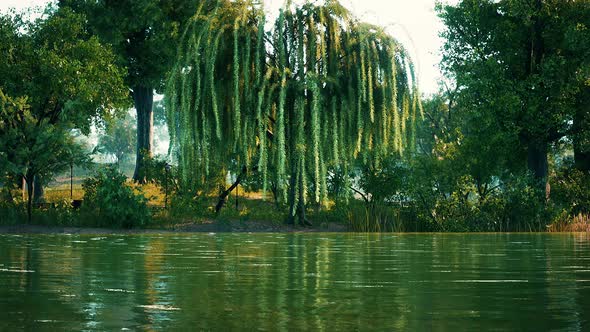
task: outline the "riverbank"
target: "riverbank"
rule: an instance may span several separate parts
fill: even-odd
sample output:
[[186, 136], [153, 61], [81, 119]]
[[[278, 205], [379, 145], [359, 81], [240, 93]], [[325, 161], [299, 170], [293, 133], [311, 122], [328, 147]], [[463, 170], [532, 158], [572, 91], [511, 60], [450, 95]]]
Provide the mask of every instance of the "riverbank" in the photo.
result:
[[[0, 234], [75, 234], [79, 235], [112, 234], [125, 234], [129, 235], [140, 234], [159, 234], [182, 233], [318, 233], [322, 232], [331, 233], [355, 232], [345, 225], [340, 223], [324, 223], [320, 225], [315, 225], [311, 227], [293, 226], [271, 222], [250, 221], [246, 222], [240, 221], [229, 222], [223, 221], [208, 221], [210, 222], [195, 223], [191, 222], [168, 227], [154, 228], [135, 228], [131, 229], [115, 228], [81, 227], [36, 225], [16, 225], [0, 226]], [[574, 224], [564, 227], [548, 227], [546, 233], [590, 233], [590, 225], [586, 224]]]
[[324, 223], [310, 227], [293, 226], [280, 223], [256, 221], [235, 221], [231, 222], [227, 221], [206, 221], [208, 222], [179, 224], [170, 227], [156, 228], [143, 228], [125, 229], [103, 228], [78, 227], [58, 226], [28, 225], [22, 225], [0, 226], [0, 234], [148, 234], [171, 233], [286, 233], [299, 232], [303, 233], [324, 232], [347, 232], [349, 228], [344, 225], [337, 223]]

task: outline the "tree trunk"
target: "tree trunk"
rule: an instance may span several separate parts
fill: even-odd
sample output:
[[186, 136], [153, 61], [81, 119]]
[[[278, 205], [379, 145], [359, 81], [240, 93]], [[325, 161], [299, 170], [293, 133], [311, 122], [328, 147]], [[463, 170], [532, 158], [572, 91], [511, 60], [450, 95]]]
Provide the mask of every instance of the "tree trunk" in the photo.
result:
[[586, 150], [582, 149], [582, 147], [579, 143], [579, 142], [574, 141], [574, 153], [575, 165], [576, 169], [577, 169], [584, 172], [590, 172], [590, 149]]
[[237, 176], [236, 181], [227, 189], [221, 192], [218, 202], [216, 205], [215, 210], [216, 214], [219, 214], [221, 210], [227, 201], [227, 198], [231, 193], [243, 180], [247, 175], [247, 168], [245, 165], [242, 169], [241, 173]]
[[549, 197], [550, 191], [547, 180], [548, 174], [548, 149], [546, 144], [533, 143], [529, 143], [527, 151], [528, 168], [534, 177], [538, 185], [540, 190], [545, 191], [546, 199], [550, 198]]
[[33, 179], [29, 178], [26, 179], [27, 191], [28, 198], [27, 205], [27, 219], [28, 224], [31, 224], [32, 218], [32, 211], [33, 197], [33, 193], [35, 185], [33, 180], [34, 176]]
[[34, 203], [45, 203], [44, 190], [42, 179], [37, 175], [38, 176], [34, 176], [34, 180], [33, 199]]
[[[305, 174], [301, 174], [298, 176], [292, 174], [290, 181], [289, 195], [288, 199], [289, 213], [286, 223], [290, 225], [294, 225], [296, 218], [301, 226], [312, 226], [312, 223], [306, 219], [305, 193], [304, 178]], [[295, 202], [297, 198], [297, 206]], [[299, 182], [297, 186], [297, 179]]]
[[295, 205], [296, 191], [296, 174], [292, 173], [289, 182], [289, 191], [287, 199], [288, 201], [288, 216], [286, 222], [286, 224], [290, 225], [294, 225], [295, 223], [296, 207], [293, 205]]
[[278, 189], [277, 185], [273, 182], [271, 182], [271, 187], [270, 189], [272, 193], [276, 209], [279, 210], [280, 208], [280, 201], [279, 196]]
[[298, 217], [300, 226], [312, 226], [311, 222], [307, 220], [306, 215], [305, 193], [304, 178], [305, 174], [301, 174], [300, 178], [299, 191], [298, 215]]
[[[545, 50], [543, 31], [545, 25], [542, 18], [543, 0], [534, 0], [534, 7], [533, 14], [531, 18], [532, 22], [529, 44], [527, 51], [528, 54], [526, 78], [532, 77], [540, 72], [542, 60], [544, 56]], [[529, 138], [527, 146], [527, 156], [528, 168], [534, 177], [540, 190], [545, 191], [547, 199], [549, 194], [549, 188], [547, 180], [548, 170], [548, 150], [547, 143], [543, 143], [539, 142], [533, 138]], [[542, 114], [540, 107], [537, 114]]]
[[153, 129], [153, 88], [139, 86], [134, 88], [132, 93], [137, 115], [137, 139], [136, 164], [133, 179], [135, 182], [142, 183], [146, 182], [145, 157], [152, 157]]
[[535, 179], [546, 179], [548, 172], [548, 164], [547, 147], [542, 144], [533, 143], [528, 145], [528, 151], [527, 149], [528, 159], [528, 167], [532, 174], [534, 175]]

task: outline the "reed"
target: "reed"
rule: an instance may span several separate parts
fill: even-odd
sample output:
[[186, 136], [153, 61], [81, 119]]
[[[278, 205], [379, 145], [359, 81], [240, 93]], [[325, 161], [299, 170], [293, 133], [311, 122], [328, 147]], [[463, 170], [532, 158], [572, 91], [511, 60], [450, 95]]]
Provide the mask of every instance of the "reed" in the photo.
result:
[[346, 222], [349, 230], [356, 232], [363, 232], [367, 233], [372, 232], [403, 232], [410, 231], [411, 229], [402, 214], [400, 210], [390, 206], [372, 204], [368, 205], [360, 204], [352, 204], [346, 208]]
[[590, 214], [579, 213], [579, 214], [572, 217], [560, 218], [559, 220], [548, 226], [548, 232], [590, 232]]

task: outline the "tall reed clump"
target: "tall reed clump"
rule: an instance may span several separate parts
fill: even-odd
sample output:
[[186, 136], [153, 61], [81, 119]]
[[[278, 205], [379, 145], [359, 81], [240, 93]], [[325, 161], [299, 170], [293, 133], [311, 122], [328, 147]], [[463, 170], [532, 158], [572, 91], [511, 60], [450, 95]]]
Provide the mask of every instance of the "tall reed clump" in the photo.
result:
[[410, 226], [401, 210], [393, 207], [382, 204], [379, 204], [368, 206], [364, 204], [350, 204], [345, 209], [346, 220], [345, 220], [349, 230], [355, 232], [404, 232], [411, 231], [415, 228]]
[[579, 214], [572, 217], [566, 216], [560, 218], [552, 224], [548, 226], [548, 232], [590, 232], [590, 215], [588, 214], [579, 213]]

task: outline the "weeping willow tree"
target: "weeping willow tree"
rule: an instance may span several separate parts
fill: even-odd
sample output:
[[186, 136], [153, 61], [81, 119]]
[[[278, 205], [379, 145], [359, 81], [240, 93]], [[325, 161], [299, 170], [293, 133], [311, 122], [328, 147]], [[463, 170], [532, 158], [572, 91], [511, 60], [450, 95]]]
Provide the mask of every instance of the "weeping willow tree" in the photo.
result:
[[326, 179], [330, 170], [335, 168], [346, 169], [356, 160], [378, 163], [381, 158], [392, 151], [400, 153], [413, 144], [413, 125], [421, 108], [412, 62], [402, 45], [385, 32], [383, 28], [360, 22], [345, 8], [336, 1], [326, 1], [320, 5], [308, 3], [298, 7], [288, 3], [280, 12], [270, 31], [265, 31], [266, 23], [264, 12], [257, 4], [250, 1], [220, 1], [213, 13], [196, 13], [186, 28], [179, 51], [178, 60], [167, 84], [166, 100], [172, 146], [178, 153], [184, 180], [195, 185], [207, 181], [213, 165], [239, 165], [239, 169], [262, 172], [264, 191], [271, 182], [289, 207], [289, 222], [293, 223], [297, 215], [300, 223], [306, 223], [305, 208], [308, 203], [320, 204], [327, 199]]

